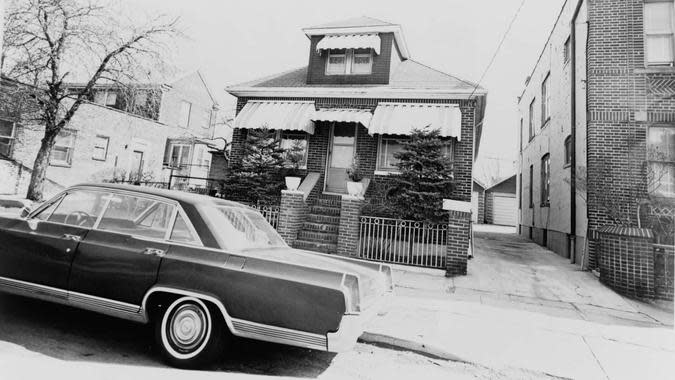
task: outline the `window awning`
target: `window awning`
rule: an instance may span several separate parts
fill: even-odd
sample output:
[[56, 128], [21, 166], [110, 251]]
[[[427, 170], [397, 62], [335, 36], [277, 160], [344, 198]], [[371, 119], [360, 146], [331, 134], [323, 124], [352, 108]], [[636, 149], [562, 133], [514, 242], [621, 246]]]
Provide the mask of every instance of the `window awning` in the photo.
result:
[[370, 33], [368, 34], [357, 34], [335, 35], [327, 35], [319, 41], [316, 48], [319, 53], [321, 50], [340, 49], [363, 49], [372, 48], [376, 54], [380, 54], [380, 47], [381, 43], [379, 35], [376, 33]]
[[372, 113], [368, 110], [356, 109], [320, 109], [315, 112], [313, 119], [315, 121], [344, 122], [358, 122], [367, 127], [368, 127], [372, 117]]
[[455, 137], [459, 141], [461, 138], [461, 112], [458, 106], [454, 104], [431, 104], [380, 102], [376, 108], [368, 129], [370, 134], [392, 134], [409, 135], [414, 128], [421, 129], [428, 126], [433, 129], [440, 129], [440, 135], [443, 137]]
[[314, 122], [311, 120], [315, 112], [315, 108], [314, 101], [272, 101], [252, 100], [247, 102], [244, 107], [235, 118], [234, 128], [254, 129], [265, 128], [277, 130], [296, 130], [303, 131], [314, 134]]

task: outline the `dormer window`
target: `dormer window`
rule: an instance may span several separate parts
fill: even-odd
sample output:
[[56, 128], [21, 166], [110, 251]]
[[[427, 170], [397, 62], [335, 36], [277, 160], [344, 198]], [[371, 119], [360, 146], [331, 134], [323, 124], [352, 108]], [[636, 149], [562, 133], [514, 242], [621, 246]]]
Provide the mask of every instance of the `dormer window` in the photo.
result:
[[338, 50], [329, 50], [326, 62], [326, 75], [358, 75], [371, 74], [372, 70], [372, 49], [340, 49]]

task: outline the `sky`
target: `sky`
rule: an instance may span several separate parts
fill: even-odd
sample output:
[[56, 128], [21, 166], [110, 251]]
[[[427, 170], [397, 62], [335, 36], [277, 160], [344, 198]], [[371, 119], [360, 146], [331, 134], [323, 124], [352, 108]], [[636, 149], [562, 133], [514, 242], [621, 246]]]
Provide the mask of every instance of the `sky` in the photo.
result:
[[[234, 99], [225, 93], [225, 87], [307, 65], [309, 40], [302, 32], [301, 28], [361, 16], [367, 16], [402, 25], [412, 58], [434, 68], [474, 82], [479, 81], [522, 0], [417, 0], [411, 1], [389, 0], [344, 0], [338, 1], [276, 0], [221, 1], [215, 0], [137, 0], [132, 3], [134, 12], [151, 16], [162, 14], [180, 17], [180, 26], [186, 36], [177, 42], [173, 60], [180, 71], [200, 70], [221, 104], [223, 112], [233, 112]], [[493, 64], [480, 84], [489, 91], [483, 136], [475, 174], [480, 177], [505, 176], [514, 172], [513, 163], [517, 156], [518, 123], [516, 99], [523, 89], [525, 79], [531, 72], [565, 0], [526, 0], [523, 7]]]

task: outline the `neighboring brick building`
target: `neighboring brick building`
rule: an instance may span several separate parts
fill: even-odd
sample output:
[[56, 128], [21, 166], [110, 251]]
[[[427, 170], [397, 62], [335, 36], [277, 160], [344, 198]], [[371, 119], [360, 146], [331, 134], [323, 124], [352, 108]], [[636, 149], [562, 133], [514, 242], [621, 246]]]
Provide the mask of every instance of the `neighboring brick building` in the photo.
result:
[[[46, 196], [61, 188], [81, 182], [117, 179], [164, 182], [168, 181], [170, 171], [167, 167], [170, 162], [175, 162], [180, 168], [175, 169], [173, 174], [207, 178], [211, 159], [208, 150], [212, 147], [213, 127], [217, 105], [199, 73], [194, 73], [169, 85], [155, 86], [139, 86], [133, 93], [107, 86], [96, 86], [91, 102], [83, 104], [65, 129], [61, 132], [52, 151], [47, 176], [48, 182]], [[24, 111], [6, 107], [0, 113], [0, 171], [5, 174], [0, 189], [1, 194], [21, 194], [26, 192], [32, 167], [45, 129]], [[4, 97], [17, 97], [22, 86], [4, 77], [0, 91]], [[204, 186], [206, 181], [175, 179], [173, 186]], [[140, 104], [140, 100], [149, 107], [131, 107], [132, 103]], [[71, 84], [69, 91], [76, 91], [79, 86]]]
[[672, 244], [672, 214], [669, 226], [654, 224], [653, 212], [674, 207], [675, 191], [675, 100], [674, 13], [672, 0], [567, 0], [519, 100], [520, 146], [519, 174], [520, 233], [566, 257], [591, 269], [598, 266], [598, 231], [605, 226], [623, 225], [654, 228], [656, 242]]
[[[486, 91], [474, 84], [430, 68], [411, 59], [400, 26], [366, 17], [303, 29], [310, 41], [308, 66], [288, 72], [228, 88], [228, 92], [237, 97], [237, 113], [231, 151], [231, 161], [241, 160], [243, 144], [248, 130], [264, 127], [277, 130], [283, 146], [299, 141], [305, 148], [304, 173], [316, 173], [318, 177], [312, 188], [307, 201], [315, 205], [321, 197], [324, 206], [339, 206], [341, 197], [346, 193], [347, 169], [356, 156], [368, 184], [364, 199], [376, 202], [385, 196], [396, 170], [393, 153], [401, 149], [400, 141], [415, 127], [439, 128], [454, 162], [456, 185], [453, 199], [467, 202], [471, 201], [473, 160], [477, 153], [485, 107]], [[322, 240], [300, 230], [294, 245], [332, 252], [339, 251], [336, 236], [343, 234], [338, 231]], [[338, 210], [332, 221], [337, 224], [340, 219]], [[461, 239], [468, 241], [468, 234]]]

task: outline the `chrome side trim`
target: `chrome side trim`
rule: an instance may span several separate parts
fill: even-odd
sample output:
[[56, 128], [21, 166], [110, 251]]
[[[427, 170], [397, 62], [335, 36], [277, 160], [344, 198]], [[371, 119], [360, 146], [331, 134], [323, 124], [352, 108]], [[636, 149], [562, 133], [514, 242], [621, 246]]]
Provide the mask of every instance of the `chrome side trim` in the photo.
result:
[[148, 320], [147, 311], [147, 301], [150, 295], [157, 292], [164, 292], [178, 295], [191, 296], [211, 302], [218, 307], [230, 331], [236, 336], [253, 339], [283, 344], [326, 351], [328, 346], [326, 335], [311, 333], [274, 326], [233, 318], [229, 315], [223, 304], [217, 298], [204, 294], [181, 289], [161, 286], [157, 286], [150, 289], [144, 297], [140, 313], [141, 313], [146, 321]]
[[144, 315], [140, 313], [140, 306], [95, 296], [88, 295], [76, 292], [72, 292], [62, 289], [4, 277], [0, 277], [0, 289], [13, 294], [44, 300], [75, 307], [128, 320], [145, 323]]

